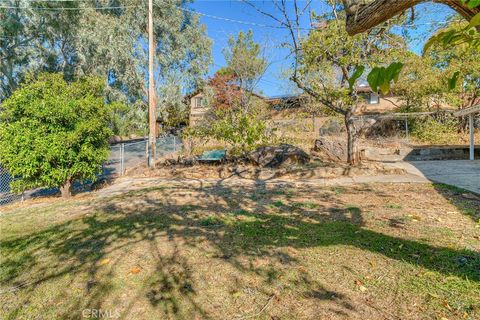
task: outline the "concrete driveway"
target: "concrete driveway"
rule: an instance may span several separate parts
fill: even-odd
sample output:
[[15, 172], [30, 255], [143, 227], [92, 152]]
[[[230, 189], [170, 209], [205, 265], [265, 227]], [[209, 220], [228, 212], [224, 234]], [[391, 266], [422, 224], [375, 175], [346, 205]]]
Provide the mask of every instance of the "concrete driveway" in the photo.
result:
[[403, 162], [387, 163], [390, 165], [405, 169], [408, 173], [423, 177], [433, 182], [449, 184], [455, 186], [480, 194], [480, 160], [471, 161], [467, 160], [440, 160], [438, 161], [417, 161]]

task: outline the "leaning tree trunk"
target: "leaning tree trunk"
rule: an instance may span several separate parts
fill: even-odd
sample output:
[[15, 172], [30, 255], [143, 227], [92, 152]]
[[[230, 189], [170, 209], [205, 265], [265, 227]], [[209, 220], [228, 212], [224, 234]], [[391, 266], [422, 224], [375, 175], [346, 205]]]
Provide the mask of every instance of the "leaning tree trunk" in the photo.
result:
[[71, 179], [68, 179], [68, 180], [64, 182], [62, 186], [61, 185], [60, 190], [62, 198], [70, 198], [72, 194], [72, 183]]
[[353, 35], [364, 32], [388, 20], [393, 17], [418, 4], [423, 2], [427, 2], [431, 1], [449, 6], [456, 11], [466, 19], [469, 20], [476, 14], [480, 12], [480, 7], [475, 8], [471, 8], [462, 0], [376, 0], [366, 3], [362, 0], [343, 0], [347, 15], [346, 20], [346, 26], [347, 32], [351, 35]]
[[357, 136], [355, 127], [354, 126], [354, 120], [350, 111], [345, 114], [345, 122], [347, 134], [347, 161], [350, 165], [354, 165], [358, 163], [358, 154], [356, 150], [356, 136]]

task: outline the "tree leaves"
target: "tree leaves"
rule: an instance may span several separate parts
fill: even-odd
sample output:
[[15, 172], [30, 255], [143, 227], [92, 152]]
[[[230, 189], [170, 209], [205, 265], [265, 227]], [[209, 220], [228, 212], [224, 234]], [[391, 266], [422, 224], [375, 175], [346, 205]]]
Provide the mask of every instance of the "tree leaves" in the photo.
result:
[[246, 33], [240, 31], [236, 37], [230, 36], [228, 43], [228, 47], [223, 50], [223, 52], [228, 69], [234, 74], [234, 80], [238, 82], [238, 85], [247, 90], [253, 91], [258, 79], [262, 76], [266, 69], [267, 63], [264, 57], [262, 56], [260, 44], [256, 43], [253, 38], [253, 33], [251, 30]]
[[475, 15], [470, 21], [467, 27], [465, 28], [468, 29], [479, 26], [480, 24], [480, 13], [479, 13]]
[[459, 71], [456, 71], [452, 77], [448, 79], [448, 90], [454, 90], [457, 84], [460, 73]]
[[476, 29], [480, 24], [480, 12], [471, 19], [468, 25], [463, 28], [452, 27], [439, 32], [428, 40], [424, 46], [423, 51], [424, 56], [433, 46], [438, 45], [442, 46], [445, 48], [466, 44], [475, 48], [480, 48], [480, 34]]
[[0, 125], [0, 163], [13, 176], [18, 177], [13, 188], [19, 191], [32, 187], [59, 187], [67, 180], [78, 179], [94, 179], [109, 154], [108, 138], [112, 135], [108, 125], [110, 119], [103, 95], [105, 81], [99, 78], [91, 77], [70, 83], [65, 82], [62, 74], [43, 73], [25, 83], [3, 102]]
[[395, 62], [391, 64], [386, 68], [384, 67], [376, 67], [371, 70], [367, 77], [367, 80], [372, 90], [376, 92], [379, 90], [384, 94], [387, 94], [390, 90], [390, 86], [392, 81], [397, 82], [401, 71], [403, 67], [403, 64], [399, 62]]
[[469, 8], [473, 8], [472, 9], [477, 7], [480, 6], [480, 0], [462, 0], [462, 2], [466, 3]]
[[356, 67], [350, 78], [348, 80], [350, 90], [352, 90], [356, 81], [360, 78], [363, 73], [365, 69], [365, 67], [361, 65], [357, 66]]
[[[108, 77], [108, 86], [106, 91], [107, 101], [121, 101], [128, 104], [130, 111], [118, 115], [124, 123], [122, 127], [142, 132], [142, 124], [146, 123], [144, 112], [145, 82], [147, 69], [145, 65], [147, 52], [146, 39], [147, 7], [132, 0], [116, 0], [114, 6], [126, 6], [123, 10], [82, 10], [86, 7], [105, 7], [105, 1], [43, 2], [26, 1], [21, 4], [24, 9], [0, 9], [0, 102], [9, 97], [29, 72], [37, 73], [42, 70], [50, 70], [62, 73], [67, 80], [72, 80], [77, 76], [90, 75]], [[155, 73], [158, 106], [163, 115], [173, 108], [178, 114], [185, 106], [182, 93], [188, 92], [198, 85], [206, 73], [211, 62], [211, 41], [206, 35], [206, 30], [200, 22], [198, 15], [181, 9], [189, 4], [182, 0], [156, 1], [153, 8], [156, 19], [154, 27], [154, 36], [157, 47], [155, 59], [156, 66]], [[58, 7], [54, 10], [36, 10], [35, 7]], [[59, 10], [65, 6], [78, 8], [81, 10]], [[127, 134], [133, 132], [121, 132]]]

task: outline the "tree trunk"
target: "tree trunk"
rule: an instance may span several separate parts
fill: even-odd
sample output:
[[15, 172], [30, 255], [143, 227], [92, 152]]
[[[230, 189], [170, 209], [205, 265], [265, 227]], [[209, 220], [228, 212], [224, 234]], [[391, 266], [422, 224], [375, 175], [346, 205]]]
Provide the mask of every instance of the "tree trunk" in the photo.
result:
[[61, 196], [66, 199], [70, 198], [72, 194], [72, 183], [71, 179], [68, 179], [68, 180], [64, 182], [62, 186], [60, 188]]
[[347, 134], [347, 161], [350, 165], [354, 165], [358, 163], [358, 160], [356, 148], [356, 131], [354, 125], [352, 116], [350, 112], [346, 112], [348, 113], [345, 116], [345, 122]]
[[470, 20], [476, 13], [480, 12], [480, 7], [474, 8], [469, 8], [467, 4], [461, 0], [376, 0], [364, 5], [364, 1], [355, 0], [343, 0], [343, 3], [346, 9], [347, 14], [346, 25], [347, 32], [351, 35], [353, 35], [364, 32], [388, 20], [393, 17], [418, 4], [424, 2], [431, 1], [449, 6], [456, 11], [466, 19]]

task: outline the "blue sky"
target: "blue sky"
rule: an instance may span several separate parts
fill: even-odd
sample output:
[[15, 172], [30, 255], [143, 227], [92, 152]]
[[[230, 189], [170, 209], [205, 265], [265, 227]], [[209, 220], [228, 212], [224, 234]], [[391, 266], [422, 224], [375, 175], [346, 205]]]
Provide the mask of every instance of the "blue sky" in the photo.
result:
[[[226, 46], [230, 35], [234, 35], [241, 31], [253, 30], [254, 39], [264, 47], [264, 53], [267, 58], [269, 66], [265, 74], [259, 83], [257, 90], [268, 96], [272, 96], [293, 93], [296, 87], [281, 75], [290, 67], [291, 62], [288, 58], [288, 50], [280, 47], [288, 38], [287, 29], [269, 28], [264, 26], [279, 26], [272, 19], [261, 14], [251, 7], [237, 0], [197, 0], [189, 7], [197, 12], [205, 14], [201, 17], [201, 21], [207, 28], [208, 35], [213, 41], [212, 55], [214, 63], [210, 71], [210, 76], [220, 67], [226, 65], [222, 52]], [[415, 10], [416, 28], [408, 27], [398, 28], [398, 32], [407, 32], [412, 39], [409, 43], [412, 50], [419, 53], [423, 44], [433, 29], [441, 25], [452, 12], [448, 7], [430, 3], [417, 6]], [[270, 12], [276, 12], [271, 1], [254, 1], [255, 4]], [[312, 1], [315, 12], [320, 13], [326, 9], [321, 5], [322, 1]], [[222, 18], [247, 22], [245, 24], [206, 16], [204, 15], [216, 16]], [[302, 26], [309, 27], [308, 17], [306, 15], [302, 22]], [[305, 0], [300, 3], [305, 4]]]

